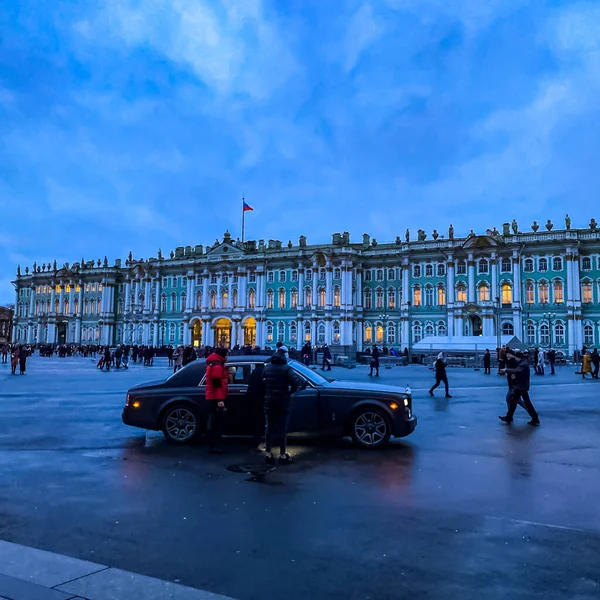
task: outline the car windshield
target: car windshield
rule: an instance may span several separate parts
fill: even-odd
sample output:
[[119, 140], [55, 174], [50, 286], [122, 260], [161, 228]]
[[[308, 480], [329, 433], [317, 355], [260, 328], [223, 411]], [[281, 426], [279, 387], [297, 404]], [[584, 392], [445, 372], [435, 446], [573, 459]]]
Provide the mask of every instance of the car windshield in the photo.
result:
[[322, 376], [303, 364], [294, 360], [289, 361], [289, 363], [294, 369], [308, 380], [315, 385], [325, 385], [330, 382], [328, 379]]
[[198, 386], [204, 374], [206, 367], [206, 363], [203, 361], [194, 361], [167, 378], [168, 385], [171, 387], [191, 387]]

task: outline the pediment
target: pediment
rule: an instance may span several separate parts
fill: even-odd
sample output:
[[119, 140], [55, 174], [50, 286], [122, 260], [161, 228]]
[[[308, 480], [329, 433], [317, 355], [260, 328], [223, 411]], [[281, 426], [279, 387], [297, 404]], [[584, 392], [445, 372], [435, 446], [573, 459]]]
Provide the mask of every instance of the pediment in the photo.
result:
[[488, 235], [472, 235], [467, 238], [463, 245], [463, 249], [479, 249], [494, 248], [500, 246], [500, 242], [498, 238]]
[[236, 246], [232, 243], [220, 242], [207, 251], [206, 256], [224, 258], [238, 256], [245, 254], [244, 250]]

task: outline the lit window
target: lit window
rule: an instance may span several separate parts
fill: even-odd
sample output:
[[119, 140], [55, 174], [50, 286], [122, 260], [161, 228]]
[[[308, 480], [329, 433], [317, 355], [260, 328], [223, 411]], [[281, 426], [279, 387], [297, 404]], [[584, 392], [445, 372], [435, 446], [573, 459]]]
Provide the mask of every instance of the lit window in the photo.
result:
[[502, 286], [502, 304], [505, 305], [511, 305], [512, 303], [512, 287], [510, 283], [503, 283]]
[[422, 304], [422, 300], [421, 289], [419, 286], [415, 286], [414, 290], [413, 291], [413, 305], [419, 308]]
[[286, 294], [284, 289], [283, 288], [279, 290], [279, 308], [281, 309], [285, 309], [286, 305]]
[[273, 290], [268, 290], [267, 293], [267, 309], [273, 309], [274, 307], [274, 294]]
[[319, 306], [321, 307], [325, 307], [326, 303], [326, 293], [325, 289], [321, 288], [320, 290], [319, 288]]
[[228, 292], [223, 291], [221, 295], [221, 308], [226, 309], [230, 308], [229, 307], [229, 297]]
[[334, 289], [334, 307], [340, 307], [341, 303], [341, 294], [340, 289], [337, 285]]
[[554, 302], [557, 303], [562, 303], [564, 302], [563, 291], [563, 285], [561, 281], [555, 281], [553, 284], [553, 288]]
[[384, 341], [384, 329], [382, 325], [381, 324], [377, 324], [376, 329], [376, 340], [378, 344], [382, 344]]
[[467, 300], [467, 292], [466, 288], [464, 284], [459, 284], [456, 289], [456, 298], [457, 302], [466, 302]]
[[489, 301], [490, 297], [490, 292], [489, 288], [487, 284], [481, 284], [478, 290], [479, 302]]
[[529, 304], [534, 304], [535, 300], [535, 295], [533, 282], [527, 282], [526, 287], [526, 303]]
[[549, 301], [549, 287], [548, 283], [544, 282], [540, 282], [539, 285], [539, 302], [542, 303], [548, 303]]
[[367, 324], [366, 326], [365, 324], [365, 343], [370, 344], [372, 343], [372, 329], [371, 325]]
[[588, 282], [582, 284], [582, 295], [583, 303], [588, 304], [593, 302], [593, 291], [592, 284]]
[[437, 289], [438, 295], [438, 305], [443, 306], [447, 305], [446, 304], [446, 291], [444, 286], [443, 285], [439, 285]]
[[396, 294], [395, 289], [391, 288], [389, 289], [388, 290], [388, 308], [393, 309], [396, 307]]
[[292, 343], [296, 343], [297, 339], [297, 332], [298, 334], [297, 328], [297, 324], [293, 321], [290, 325], [290, 340]]
[[341, 336], [341, 330], [339, 322], [335, 321], [333, 324], [333, 344], [339, 345], [340, 344]]
[[273, 324], [269, 322], [267, 322], [267, 328], [266, 326], [267, 332], [267, 342], [272, 343], [273, 341], [273, 333], [274, 331]]
[[298, 294], [297, 290], [293, 289], [291, 292], [291, 306], [292, 310], [297, 308], [298, 300]]

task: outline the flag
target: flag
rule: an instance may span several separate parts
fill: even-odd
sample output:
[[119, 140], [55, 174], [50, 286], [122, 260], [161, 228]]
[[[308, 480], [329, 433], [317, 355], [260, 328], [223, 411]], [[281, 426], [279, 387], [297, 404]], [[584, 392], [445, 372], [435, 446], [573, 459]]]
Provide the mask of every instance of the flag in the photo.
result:
[[244, 199], [243, 201], [243, 212], [249, 211], [253, 211], [253, 208], [248, 205], [245, 201]]

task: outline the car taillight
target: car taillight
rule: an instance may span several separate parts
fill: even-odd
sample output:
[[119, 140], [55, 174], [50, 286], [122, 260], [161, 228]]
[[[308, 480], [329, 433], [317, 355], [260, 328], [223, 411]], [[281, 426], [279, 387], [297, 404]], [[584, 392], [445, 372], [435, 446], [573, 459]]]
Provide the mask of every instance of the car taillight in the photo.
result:
[[129, 407], [130, 403], [130, 395], [131, 394], [127, 393], [126, 398], [126, 405], [124, 406]]

